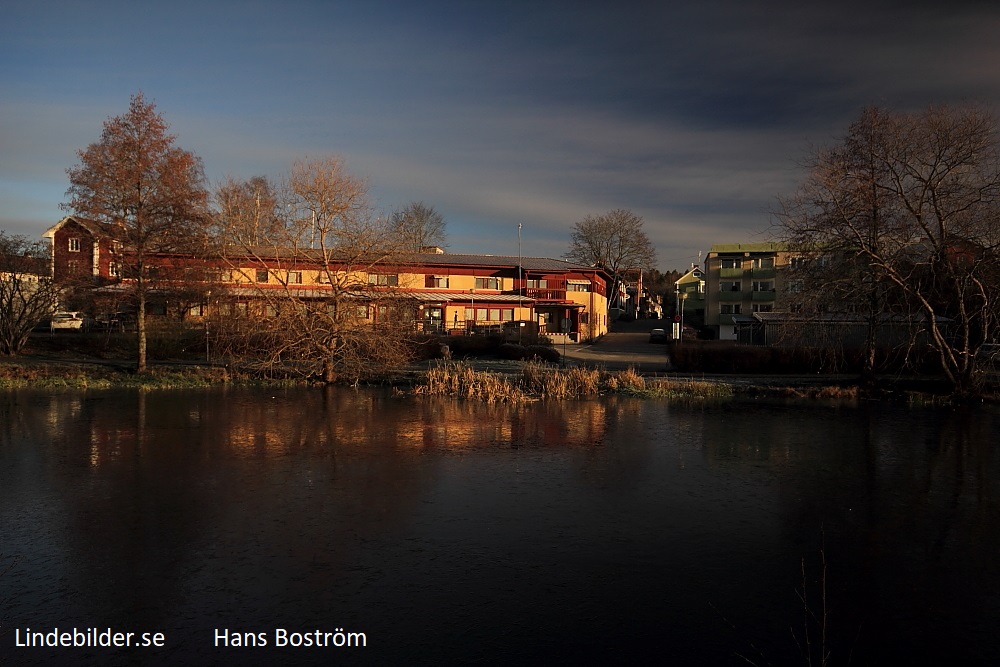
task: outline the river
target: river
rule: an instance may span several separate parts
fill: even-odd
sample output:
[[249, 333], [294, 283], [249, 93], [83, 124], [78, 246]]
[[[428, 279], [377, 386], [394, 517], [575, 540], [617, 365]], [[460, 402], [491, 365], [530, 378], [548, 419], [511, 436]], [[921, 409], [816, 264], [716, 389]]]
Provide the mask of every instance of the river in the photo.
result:
[[[0, 664], [121, 665], [394, 664], [805, 664], [805, 652], [830, 651], [831, 664], [992, 663], [1000, 652], [1000, 458], [995, 450], [1000, 411], [987, 406], [953, 411], [897, 405], [734, 401], [687, 405], [623, 398], [501, 406], [346, 389], [220, 389], [182, 391], [10, 391], [0, 399]], [[61, 637], [71, 644], [118, 638], [129, 646], [46, 646]]]

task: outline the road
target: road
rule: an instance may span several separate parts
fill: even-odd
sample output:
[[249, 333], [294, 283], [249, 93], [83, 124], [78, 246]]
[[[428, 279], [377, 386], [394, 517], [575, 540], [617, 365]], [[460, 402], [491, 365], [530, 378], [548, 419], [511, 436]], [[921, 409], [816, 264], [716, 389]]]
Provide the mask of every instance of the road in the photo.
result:
[[566, 360], [592, 367], [602, 367], [609, 370], [622, 370], [631, 367], [643, 373], [666, 372], [669, 366], [668, 345], [649, 342], [649, 332], [655, 328], [665, 328], [669, 336], [670, 322], [661, 320], [640, 320], [632, 322], [613, 322], [612, 331], [593, 344], [566, 345]]

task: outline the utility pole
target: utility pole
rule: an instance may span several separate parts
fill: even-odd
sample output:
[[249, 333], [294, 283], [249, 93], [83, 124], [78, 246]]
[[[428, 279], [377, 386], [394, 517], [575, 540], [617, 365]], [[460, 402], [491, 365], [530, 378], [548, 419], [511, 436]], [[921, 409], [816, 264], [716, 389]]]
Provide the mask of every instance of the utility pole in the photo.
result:
[[[519, 221], [518, 226], [518, 283], [517, 287], [518, 295], [518, 320], [520, 320], [523, 314], [522, 306], [523, 282], [522, 267], [521, 244], [521, 231], [522, 225]], [[519, 324], [518, 329], [518, 344], [522, 344], [521, 331], [523, 325]]]

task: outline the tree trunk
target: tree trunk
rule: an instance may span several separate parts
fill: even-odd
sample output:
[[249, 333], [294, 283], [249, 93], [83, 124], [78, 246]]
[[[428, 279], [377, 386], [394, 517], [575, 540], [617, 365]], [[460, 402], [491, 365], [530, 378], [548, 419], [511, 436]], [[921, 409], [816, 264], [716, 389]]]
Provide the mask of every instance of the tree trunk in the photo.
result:
[[337, 378], [332, 357], [328, 356], [324, 359], [323, 368], [323, 381], [327, 384], [331, 384], [335, 382]]

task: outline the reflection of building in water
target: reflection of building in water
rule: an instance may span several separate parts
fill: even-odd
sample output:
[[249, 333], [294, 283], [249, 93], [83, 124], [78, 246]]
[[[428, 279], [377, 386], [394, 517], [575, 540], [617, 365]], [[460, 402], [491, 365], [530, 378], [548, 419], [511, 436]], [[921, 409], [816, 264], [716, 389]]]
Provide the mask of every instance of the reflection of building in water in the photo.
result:
[[[502, 446], [588, 447], [603, 441], [614, 407], [614, 401], [537, 402], [524, 405], [491, 405], [470, 401], [418, 398], [400, 400], [378, 392], [326, 388], [270, 392], [239, 392], [217, 391], [179, 395], [166, 392], [111, 392], [83, 397], [68, 395], [56, 396], [45, 412], [45, 431], [64, 434], [66, 439], [86, 446], [85, 458], [91, 466], [149, 454], [150, 442], [159, 442], [161, 456], [180, 447], [185, 457], [212, 457], [217, 453], [244, 458], [282, 456], [302, 451], [329, 449], [338, 453], [430, 449], [452, 450]], [[176, 446], [163, 450], [163, 439]]]

